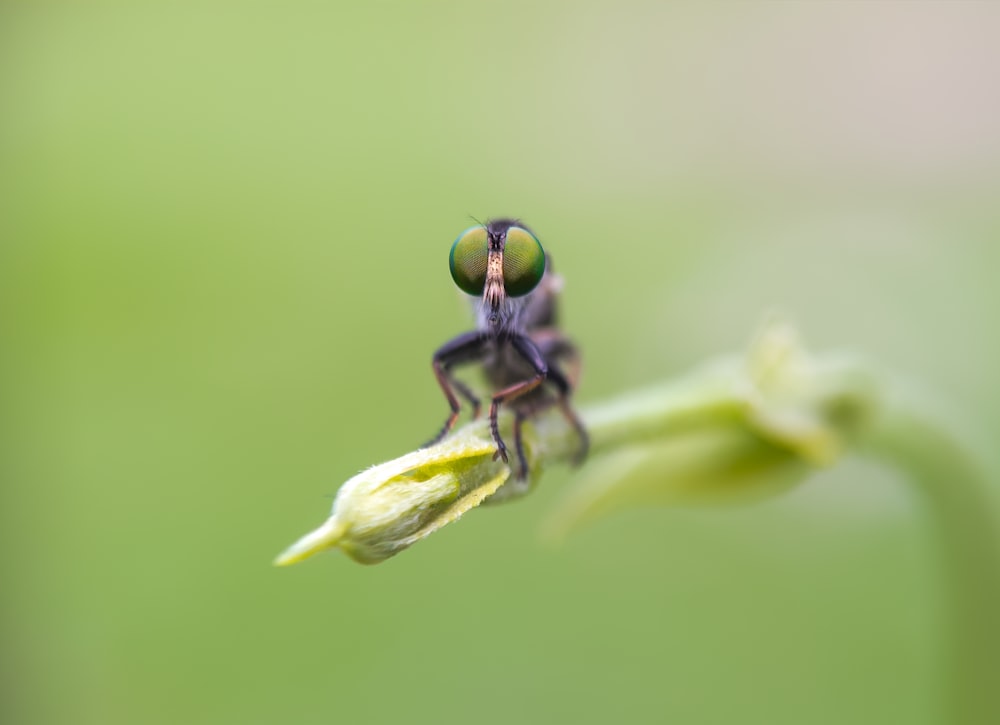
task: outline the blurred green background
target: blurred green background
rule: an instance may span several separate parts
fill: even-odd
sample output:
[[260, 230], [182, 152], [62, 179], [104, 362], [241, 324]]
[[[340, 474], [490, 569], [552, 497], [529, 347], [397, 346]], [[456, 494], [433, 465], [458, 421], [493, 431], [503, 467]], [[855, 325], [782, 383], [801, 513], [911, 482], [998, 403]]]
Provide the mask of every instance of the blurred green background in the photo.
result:
[[785, 310], [815, 349], [855, 347], [933, 386], [966, 439], [997, 471], [1000, 223], [1000, 6], [986, 3], [713, 4], [212, 2], [198, 3], [5, 3], [0, 10], [0, 299], [3, 378], [3, 707], [5, 723], [607, 723], [940, 723], [944, 621], [939, 564], [921, 505], [891, 473], [851, 461], [779, 501], [728, 511], [636, 511], [602, 521], [555, 550], [538, 543], [537, 528], [573, 473], [553, 470], [530, 498], [472, 514], [400, 556], [372, 569], [331, 554], [285, 571], [270, 567], [273, 556], [325, 517], [338, 485], [360, 469], [410, 450], [437, 430], [447, 410], [428, 366], [433, 348], [471, 324], [446, 270], [448, 246], [470, 217], [519, 215], [534, 227], [565, 277], [564, 324], [586, 352], [581, 404], [678, 373], [718, 353], [739, 351], [768, 309]]

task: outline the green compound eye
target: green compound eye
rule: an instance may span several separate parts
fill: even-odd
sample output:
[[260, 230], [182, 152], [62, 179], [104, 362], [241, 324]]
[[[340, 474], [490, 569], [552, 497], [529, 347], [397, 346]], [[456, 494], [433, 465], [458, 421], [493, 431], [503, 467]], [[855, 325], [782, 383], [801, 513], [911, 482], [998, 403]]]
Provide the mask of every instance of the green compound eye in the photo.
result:
[[528, 231], [519, 227], [510, 227], [507, 233], [503, 261], [504, 286], [508, 295], [512, 297], [522, 296], [532, 291], [540, 281], [545, 271], [545, 254], [539, 241]]
[[466, 230], [456, 239], [450, 251], [449, 262], [451, 275], [457, 286], [469, 295], [478, 296], [482, 294], [484, 289], [487, 269], [488, 253], [488, 239], [486, 229], [480, 225]]

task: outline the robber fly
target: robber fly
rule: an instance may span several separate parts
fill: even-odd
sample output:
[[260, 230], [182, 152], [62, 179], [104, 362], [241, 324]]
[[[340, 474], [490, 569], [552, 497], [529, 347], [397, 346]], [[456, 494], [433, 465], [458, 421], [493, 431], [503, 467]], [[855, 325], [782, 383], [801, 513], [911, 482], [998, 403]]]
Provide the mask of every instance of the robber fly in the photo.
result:
[[[452, 245], [449, 258], [451, 274], [457, 286], [473, 298], [478, 327], [447, 342], [433, 355], [433, 370], [452, 410], [439, 434], [428, 445], [438, 442], [452, 429], [462, 409], [456, 392], [472, 405], [474, 418], [478, 417], [481, 403], [471, 389], [451, 375], [455, 365], [480, 362], [492, 392], [489, 416], [491, 433], [497, 447], [493, 458], [508, 462], [507, 447], [498, 429], [498, 415], [501, 404], [514, 412], [513, 433], [518, 466], [516, 477], [526, 479], [528, 468], [522, 441], [522, 424], [528, 419], [555, 404], [581, 440], [576, 462], [584, 460], [588, 447], [588, 434], [570, 405], [570, 396], [579, 376], [579, 352], [557, 328], [556, 299], [561, 280], [553, 273], [551, 260], [532, 231], [518, 220], [498, 219], [465, 230]], [[560, 366], [566, 364], [569, 375]]]

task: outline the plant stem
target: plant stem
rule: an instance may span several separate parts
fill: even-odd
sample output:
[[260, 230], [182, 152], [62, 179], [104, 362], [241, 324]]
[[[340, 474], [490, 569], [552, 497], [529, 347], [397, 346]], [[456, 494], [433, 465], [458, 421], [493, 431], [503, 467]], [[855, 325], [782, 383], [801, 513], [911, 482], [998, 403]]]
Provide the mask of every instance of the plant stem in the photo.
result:
[[996, 495], [986, 475], [957, 440], [910, 397], [899, 395], [887, 400], [858, 443], [873, 456], [904, 472], [923, 498], [939, 545], [950, 623], [947, 671], [951, 680], [948, 722], [971, 725], [1000, 723], [1000, 537], [997, 533]]

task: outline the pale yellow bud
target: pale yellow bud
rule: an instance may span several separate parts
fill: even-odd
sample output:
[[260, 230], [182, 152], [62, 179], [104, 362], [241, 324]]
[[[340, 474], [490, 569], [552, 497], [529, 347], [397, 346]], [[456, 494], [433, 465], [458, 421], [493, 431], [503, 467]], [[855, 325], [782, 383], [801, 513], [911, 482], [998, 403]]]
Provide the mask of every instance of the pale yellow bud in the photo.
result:
[[490, 437], [482, 433], [482, 426], [474, 425], [461, 430], [438, 445], [416, 451], [358, 474], [343, 485], [336, 496], [331, 517], [319, 528], [300, 539], [277, 558], [276, 565], [293, 564], [326, 549], [339, 548], [356, 561], [367, 564], [378, 563], [401, 551], [444, 525], [453, 521], [494, 493], [507, 481], [511, 471], [505, 463], [491, 460], [496, 449]]

